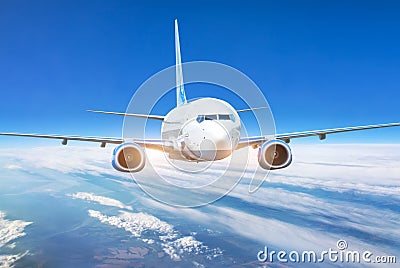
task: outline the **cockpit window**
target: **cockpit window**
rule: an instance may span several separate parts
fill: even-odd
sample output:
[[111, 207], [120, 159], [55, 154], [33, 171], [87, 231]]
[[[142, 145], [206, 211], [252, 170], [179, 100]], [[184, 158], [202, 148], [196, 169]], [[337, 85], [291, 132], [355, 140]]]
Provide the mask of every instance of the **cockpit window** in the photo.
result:
[[197, 119], [195, 120], [199, 123], [203, 122], [205, 120], [232, 120], [230, 121], [235, 122], [236, 120], [233, 114], [212, 114], [208, 115], [198, 115]]
[[204, 121], [205, 120], [205, 116], [203, 115], [198, 115], [197, 119], [196, 119], [198, 123], [200, 123]]
[[230, 116], [227, 114], [220, 114], [219, 116], [219, 120], [230, 120]]
[[205, 115], [205, 120], [217, 120], [218, 119], [216, 114], [212, 115]]

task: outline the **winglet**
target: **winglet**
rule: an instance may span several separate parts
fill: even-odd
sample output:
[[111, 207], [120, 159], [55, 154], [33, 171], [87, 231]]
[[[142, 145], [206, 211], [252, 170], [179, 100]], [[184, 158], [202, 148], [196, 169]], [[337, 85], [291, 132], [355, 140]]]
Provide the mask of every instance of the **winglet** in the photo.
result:
[[183, 77], [182, 66], [180, 48], [179, 35], [178, 26], [178, 22], [176, 18], [175, 21], [175, 42], [176, 62], [176, 66], [175, 64], [176, 70], [176, 92], [177, 106], [187, 103], [184, 87]]

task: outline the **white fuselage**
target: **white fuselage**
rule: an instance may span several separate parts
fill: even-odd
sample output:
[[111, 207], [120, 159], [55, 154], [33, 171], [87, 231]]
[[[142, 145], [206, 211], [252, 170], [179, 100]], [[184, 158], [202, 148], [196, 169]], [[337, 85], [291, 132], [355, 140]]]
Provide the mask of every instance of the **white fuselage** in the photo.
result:
[[227, 102], [213, 98], [202, 98], [181, 105], [175, 108], [168, 113], [163, 121], [161, 133], [163, 139], [170, 140], [174, 143], [174, 150], [169, 152], [169, 158], [178, 159], [193, 161], [210, 161], [219, 160], [228, 157], [235, 149], [239, 142], [241, 122], [236, 110]]

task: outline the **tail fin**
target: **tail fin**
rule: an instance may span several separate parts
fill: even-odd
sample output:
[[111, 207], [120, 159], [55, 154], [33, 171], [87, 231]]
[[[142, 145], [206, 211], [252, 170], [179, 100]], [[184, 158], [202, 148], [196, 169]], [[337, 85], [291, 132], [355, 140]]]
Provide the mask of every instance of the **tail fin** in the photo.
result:
[[183, 77], [182, 66], [180, 48], [179, 36], [178, 27], [178, 22], [176, 18], [175, 23], [175, 40], [176, 60], [176, 66], [175, 64], [176, 70], [176, 90], [177, 106], [187, 103], [184, 87]]

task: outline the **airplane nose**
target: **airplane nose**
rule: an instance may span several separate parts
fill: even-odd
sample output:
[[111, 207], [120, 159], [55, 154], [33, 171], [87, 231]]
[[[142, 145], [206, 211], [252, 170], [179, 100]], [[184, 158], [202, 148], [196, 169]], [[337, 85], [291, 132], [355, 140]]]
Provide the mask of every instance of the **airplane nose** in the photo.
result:
[[214, 145], [216, 150], [228, 150], [232, 149], [231, 140], [228, 132], [226, 128], [221, 124], [215, 121], [205, 122], [209, 124], [204, 125], [204, 139], [207, 140], [211, 141]]
[[185, 133], [187, 133], [187, 136], [185, 139], [185, 143], [192, 153], [194, 153], [199, 159], [209, 161], [217, 160], [222, 159], [230, 155], [232, 151], [232, 144], [230, 136], [228, 132], [224, 126], [216, 121], [210, 120], [208, 121], [204, 121], [200, 124], [196, 122], [187, 126], [191, 131], [186, 131], [189, 129], [185, 129]]
[[215, 144], [212, 140], [208, 139], [204, 139], [200, 144], [200, 148], [199, 153], [200, 153], [199, 157], [202, 159], [207, 160], [214, 160], [216, 157], [217, 149]]

